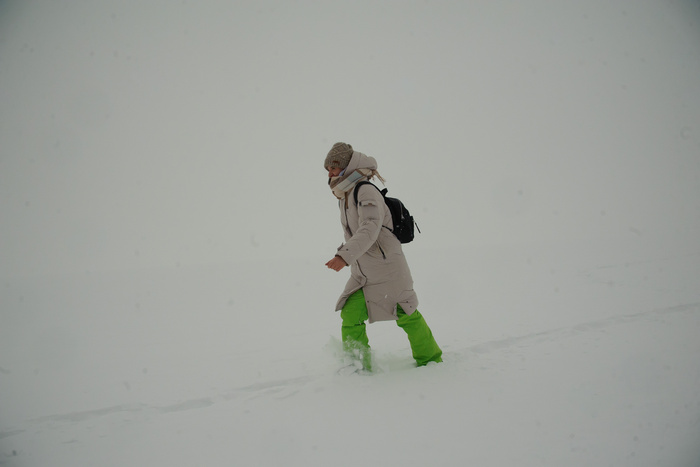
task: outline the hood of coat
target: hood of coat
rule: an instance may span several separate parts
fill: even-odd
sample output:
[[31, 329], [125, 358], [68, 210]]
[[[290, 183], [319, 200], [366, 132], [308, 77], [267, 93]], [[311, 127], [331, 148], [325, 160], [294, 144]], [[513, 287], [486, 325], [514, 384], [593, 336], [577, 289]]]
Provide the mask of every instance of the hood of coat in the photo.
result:
[[375, 158], [356, 151], [354, 151], [349, 163], [345, 170], [345, 174], [349, 174], [353, 172], [358, 169], [362, 169], [377, 170], [377, 163]]

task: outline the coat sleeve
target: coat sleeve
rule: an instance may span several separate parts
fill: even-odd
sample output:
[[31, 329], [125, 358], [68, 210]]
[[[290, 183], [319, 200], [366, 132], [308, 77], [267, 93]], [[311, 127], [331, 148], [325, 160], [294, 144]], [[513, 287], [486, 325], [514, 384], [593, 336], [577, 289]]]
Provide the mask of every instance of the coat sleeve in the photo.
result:
[[[337, 253], [348, 265], [355, 261], [365, 253], [378, 239], [383, 223], [384, 211], [383, 206], [384, 202], [381, 193], [374, 187], [370, 185], [362, 185], [358, 191], [358, 203], [357, 210], [359, 217], [359, 227]], [[350, 203], [355, 202], [351, 198]]]

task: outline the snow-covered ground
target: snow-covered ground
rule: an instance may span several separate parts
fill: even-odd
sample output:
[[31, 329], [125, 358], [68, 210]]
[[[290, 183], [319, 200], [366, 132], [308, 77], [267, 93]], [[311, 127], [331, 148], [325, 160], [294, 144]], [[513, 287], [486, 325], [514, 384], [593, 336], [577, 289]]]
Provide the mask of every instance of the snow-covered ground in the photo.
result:
[[[556, 251], [550, 244], [524, 246], [504, 251], [441, 250], [411, 254], [425, 314], [445, 351], [444, 364], [414, 369], [404, 335], [393, 323], [377, 323], [369, 328], [379, 371], [371, 376], [339, 374], [338, 318], [328, 307], [341, 283], [321, 268], [322, 261], [304, 260], [7, 280], [2, 307], [13, 311], [4, 324], [2, 381], [2, 463], [11, 466], [86, 465], [552, 465], [694, 465], [700, 457], [700, 338], [699, 253], [674, 251], [655, 256], [653, 247], [639, 240], [623, 244], [577, 244]], [[453, 261], [465, 265], [444, 276], [443, 269]]]
[[[699, 466], [700, 459], [700, 4], [691, 1], [431, 2], [218, 2], [9, 0], [0, 3], [0, 445], [0, 466], [425, 466]], [[339, 317], [331, 310], [348, 276], [323, 267], [342, 239], [336, 204], [325, 183], [321, 160], [338, 139], [376, 157], [391, 193], [405, 200], [424, 232], [406, 248], [423, 312], [444, 352], [444, 363], [414, 369], [405, 335], [391, 322], [368, 327], [377, 369], [373, 375], [344, 374], [339, 342]]]

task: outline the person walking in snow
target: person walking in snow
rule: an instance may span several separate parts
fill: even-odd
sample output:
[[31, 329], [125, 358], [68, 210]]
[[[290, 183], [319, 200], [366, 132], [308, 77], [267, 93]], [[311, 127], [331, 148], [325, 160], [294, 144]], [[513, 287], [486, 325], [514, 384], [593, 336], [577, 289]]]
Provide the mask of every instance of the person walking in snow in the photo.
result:
[[400, 242], [391, 231], [393, 225], [391, 214], [380, 191], [369, 183], [359, 186], [355, 202], [354, 189], [358, 182], [377, 178], [383, 183], [384, 179], [378, 174], [376, 159], [354, 150], [350, 144], [340, 142], [333, 145], [323, 164], [328, 173], [328, 183], [334, 195], [339, 201], [340, 215], [345, 241], [338, 249], [335, 256], [325, 264], [330, 270], [339, 271], [350, 265], [350, 277], [336, 305], [342, 320], [341, 334], [344, 350], [357, 358], [367, 372], [372, 370], [370, 349], [365, 322], [394, 320], [406, 332], [417, 366], [424, 366], [431, 362], [442, 362], [442, 352], [424, 318], [417, 309], [418, 301], [413, 285], [411, 273]]

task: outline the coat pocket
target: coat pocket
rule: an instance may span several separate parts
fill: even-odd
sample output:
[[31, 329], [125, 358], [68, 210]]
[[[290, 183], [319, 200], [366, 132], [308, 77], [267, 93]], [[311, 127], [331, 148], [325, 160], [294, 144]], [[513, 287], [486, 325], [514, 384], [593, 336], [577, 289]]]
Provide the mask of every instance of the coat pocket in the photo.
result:
[[370, 248], [367, 252], [368, 254], [374, 258], [379, 259], [386, 260], [386, 253], [384, 249], [381, 244], [377, 241]]

